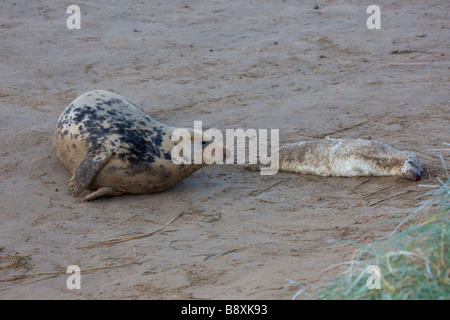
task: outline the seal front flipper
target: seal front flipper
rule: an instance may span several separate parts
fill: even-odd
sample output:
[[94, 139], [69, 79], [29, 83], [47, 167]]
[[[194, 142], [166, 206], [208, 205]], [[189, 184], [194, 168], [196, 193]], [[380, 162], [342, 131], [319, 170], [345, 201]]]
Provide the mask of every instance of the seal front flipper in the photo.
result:
[[75, 196], [79, 195], [83, 191], [87, 189], [98, 173], [109, 160], [113, 154], [112, 152], [108, 153], [100, 153], [92, 151], [88, 151], [85, 156], [76, 169], [69, 183], [69, 193]]

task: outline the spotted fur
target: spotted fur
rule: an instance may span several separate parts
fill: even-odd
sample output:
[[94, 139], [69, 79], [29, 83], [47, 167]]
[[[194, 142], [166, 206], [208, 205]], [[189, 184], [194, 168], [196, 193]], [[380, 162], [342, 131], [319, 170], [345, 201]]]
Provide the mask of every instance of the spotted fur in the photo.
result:
[[203, 164], [174, 164], [171, 160], [171, 150], [175, 145], [170, 138], [174, 128], [158, 122], [145, 113], [137, 104], [122, 96], [111, 92], [100, 90], [96, 90], [82, 94], [71, 103], [63, 112], [59, 118], [53, 137], [53, 146], [57, 155], [62, 162], [73, 174], [69, 183], [70, 191], [75, 196], [88, 189], [96, 191], [86, 196], [84, 200], [90, 200], [103, 196], [109, 196], [127, 193], [152, 193], [164, 191], [178, 183], [205, 165]]

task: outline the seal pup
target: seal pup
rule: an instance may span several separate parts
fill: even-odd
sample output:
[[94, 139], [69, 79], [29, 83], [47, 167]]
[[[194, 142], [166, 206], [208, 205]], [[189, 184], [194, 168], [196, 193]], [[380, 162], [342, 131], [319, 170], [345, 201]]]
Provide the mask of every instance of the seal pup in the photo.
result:
[[345, 177], [364, 176], [401, 176], [407, 179], [415, 181], [420, 180], [423, 172], [421, 164], [417, 158], [413, 153], [406, 151], [399, 151], [385, 144], [376, 141], [360, 139], [336, 139], [328, 138], [312, 141], [304, 141], [285, 145], [279, 148], [279, 165], [281, 171], [288, 171], [306, 174], [311, 174], [323, 176], [341, 176]]
[[[75, 197], [85, 190], [96, 190], [84, 197], [84, 202], [104, 196], [114, 196], [126, 193], [154, 193], [166, 190], [183, 180], [205, 165], [205, 161], [199, 164], [184, 163], [174, 164], [171, 160], [171, 151], [178, 142], [172, 142], [171, 135], [176, 128], [160, 123], [149, 116], [134, 102], [118, 94], [102, 90], [94, 90], [83, 94], [76, 98], [62, 113], [58, 120], [53, 136], [53, 147], [62, 163], [71, 171], [73, 175], [69, 183], [69, 192]], [[216, 143], [202, 134], [202, 148]], [[192, 139], [200, 133], [192, 129], [188, 129]], [[225, 150], [224, 146], [217, 143], [215, 147]]]

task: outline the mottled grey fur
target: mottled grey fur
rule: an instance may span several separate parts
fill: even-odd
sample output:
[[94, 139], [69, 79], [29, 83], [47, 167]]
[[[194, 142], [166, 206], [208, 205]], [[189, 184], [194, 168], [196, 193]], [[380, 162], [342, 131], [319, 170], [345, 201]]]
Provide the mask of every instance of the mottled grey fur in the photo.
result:
[[71, 103], [62, 113], [57, 123], [53, 138], [53, 146], [60, 160], [73, 174], [69, 184], [71, 193], [76, 196], [86, 189], [97, 190], [84, 198], [90, 200], [103, 196], [118, 195], [124, 193], [153, 193], [163, 191], [173, 186], [201, 168], [205, 164], [174, 164], [171, 160], [171, 151], [175, 144], [171, 140], [171, 134], [175, 129], [151, 118], [135, 103], [124, 97], [111, 92], [100, 90], [96, 90], [82, 94]]

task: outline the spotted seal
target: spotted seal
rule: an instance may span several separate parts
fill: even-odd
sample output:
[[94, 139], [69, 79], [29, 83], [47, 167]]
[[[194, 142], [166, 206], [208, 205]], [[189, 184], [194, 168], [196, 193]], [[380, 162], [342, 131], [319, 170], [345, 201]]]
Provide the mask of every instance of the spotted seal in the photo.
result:
[[[154, 193], [166, 190], [183, 180], [205, 165], [205, 163], [197, 164], [186, 163], [176, 164], [171, 161], [171, 151], [177, 142], [172, 142], [171, 135], [175, 128], [158, 122], [145, 113], [137, 104], [118, 94], [102, 90], [95, 90], [83, 94], [76, 98], [62, 113], [58, 120], [53, 136], [53, 147], [62, 163], [71, 171], [73, 175], [69, 183], [69, 192], [75, 196], [88, 189], [95, 191], [87, 195], [83, 200], [88, 201], [104, 196], [113, 196], [125, 193]], [[202, 148], [214, 142], [203, 136]], [[195, 133], [194, 129], [189, 129], [192, 140]]]
[[399, 151], [390, 146], [376, 141], [360, 139], [336, 139], [328, 138], [311, 141], [304, 141], [285, 145], [279, 148], [279, 165], [281, 171], [288, 171], [306, 174], [313, 174], [323, 176], [343, 176], [347, 177], [362, 176], [401, 176], [407, 179], [415, 181], [420, 180], [423, 171], [421, 164], [413, 152], [405, 151]]

